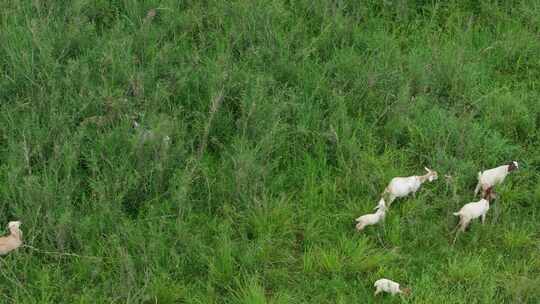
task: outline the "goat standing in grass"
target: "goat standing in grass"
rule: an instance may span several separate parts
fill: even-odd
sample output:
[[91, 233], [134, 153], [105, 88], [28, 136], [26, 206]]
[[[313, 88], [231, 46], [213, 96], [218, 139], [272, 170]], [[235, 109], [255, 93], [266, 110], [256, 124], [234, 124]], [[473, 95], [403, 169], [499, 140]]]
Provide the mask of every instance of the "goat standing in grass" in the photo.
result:
[[482, 224], [484, 224], [487, 213], [490, 207], [490, 200], [495, 199], [495, 195], [492, 191], [492, 187], [488, 187], [485, 192], [485, 196], [479, 201], [466, 204], [457, 212], [452, 214], [461, 218], [459, 224], [461, 233], [465, 231], [471, 220], [481, 217]]
[[372, 214], [367, 214], [359, 217], [355, 220], [359, 223], [356, 224], [356, 228], [358, 231], [362, 231], [366, 226], [373, 225], [383, 220], [385, 216], [386, 211], [386, 207], [384, 199], [381, 199], [378, 204], [375, 208], [377, 210], [376, 212]]
[[381, 292], [385, 292], [389, 293], [393, 295], [398, 294], [409, 294], [411, 290], [408, 288], [401, 288], [399, 283], [397, 283], [388, 279], [383, 278], [378, 280], [374, 283], [374, 288], [375, 286], [376, 290], [374, 294], [375, 296], [379, 294]]
[[8, 229], [10, 230], [10, 234], [8, 236], [0, 237], [0, 255], [4, 255], [16, 249], [22, 245], [22, 232], [19, 228], [21, 221], [10, 221], [8, 224]]
[[475, 197], [482, 188], [482, 196], [484, 196], [486, 189], [493, 187], [503, 182], [506, 177], [508, 173], [518, 169], [518, 162], [513, 161], [505, 165], [483, 171], [478, 172], [478, 182], [474, 192]]
[[412, 193], [413, 197], [419, 189], [422, 184], [427, 181], [431, 182], [437, 180], [438, 176], [437, 172], [426, 167], [424, 169], [428, 172], [424, 175], [418, 176], [400, 177], [396, 177], [391, 180], [389, 184], [386, 188], [382, 195], [388, 203], [388, 208], [393, 201], [397, 198], [404, 197]]

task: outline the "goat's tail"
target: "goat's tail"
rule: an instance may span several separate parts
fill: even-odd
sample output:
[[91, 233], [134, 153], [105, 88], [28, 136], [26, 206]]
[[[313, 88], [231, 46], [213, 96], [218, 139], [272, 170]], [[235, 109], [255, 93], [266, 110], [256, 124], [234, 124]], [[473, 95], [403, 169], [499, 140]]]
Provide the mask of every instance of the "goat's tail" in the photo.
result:
[[453, 215], [458, 216], [460, 216], [460, 212], [454, 212]]

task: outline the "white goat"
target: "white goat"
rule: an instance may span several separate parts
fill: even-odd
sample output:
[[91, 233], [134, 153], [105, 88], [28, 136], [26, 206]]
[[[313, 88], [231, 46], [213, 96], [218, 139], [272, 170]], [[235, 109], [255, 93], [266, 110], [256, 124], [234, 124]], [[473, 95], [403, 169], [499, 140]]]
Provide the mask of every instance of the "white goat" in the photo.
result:
[[10, 221], [8, 224], [8, 229], [10, 230], [10, 234], [8, 236], [0, 237], [0, 255], [4, 255], [16, 249], [22, 245], [22, 232], [19, 228], [22, 222], [18, 221]]
[[375, 296], [379, 294], [381, 292], [385, 292], [389, 293], [393, 295], [398, 294], [409, 294], [411, 290], [408, 288], [400, 288], [400, 284], [385, 278], [384, 278], [377, 280], [374, 284], [374, 288], [375, 286], [376, 290], [374, 294]]
[[465, 230], [469, 224], [471, 220], [481, 217], [482, 224], [484, 224], [487, 212], [488, 212], [490, 205], [489, 201], [496, 196], [492, 193], [492, 187], [486, 189], [485, 193], [485, 197], [480, 200], [476, 202], [471, 202], [466, 204], [457, 212], [452, 214], [461, 218], [459, 223], [461, 232], [465, 232]]
[[386, 207], [384, 199], [381, 198], [381, 199], [378, 204], [374, 209], [378, 210], [375, 212], [376, 213], [363, 215], [357, 218], [356, 221], [358, 222], [356, 225], [356, 230], [361, 231], [367, 226], [376, 224], [384, 219], [386, 211]]
[[482, 189], [483, 195], [486, 189], [497, 185], [503, 182], [508, 173], [518, 169], [518, 162], [513, 161], [505, 165], [483, 171], [478, 172], [478, 182], [474, 192], [475, 197], [477, 195], [480, 189]]
[[413, 197], [422, 184], [426, 181], [432, 182], [438, 178], [437, 172], [425, 167], [427, 174], [420, 176], [398, 177], [393, 178], [382, 194], [384, 199], [385, 197], [388, 202], [388, 208], [393, 201], [397, 198], [404, 197], [412, 193]]

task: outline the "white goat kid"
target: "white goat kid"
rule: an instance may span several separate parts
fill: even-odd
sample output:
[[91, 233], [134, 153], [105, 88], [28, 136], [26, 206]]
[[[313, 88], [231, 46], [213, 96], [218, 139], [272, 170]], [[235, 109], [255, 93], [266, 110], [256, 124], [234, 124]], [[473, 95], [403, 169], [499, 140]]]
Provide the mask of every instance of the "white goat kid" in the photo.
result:
[[400, 288], [400, 284], [385, 278], [384, 278], [377, 280], [374, 284], [374, 288], [375, 286], [376, 290], [374, 294], [375, 296], [382, 292], [386, 292], [392, 294], [392, 295], [399, 294], [409, 294], [411, 289], [407, 288]]
[[386, 198], [388, 202], [388, 208], [393, 201], [397, 198], [404, 197], [412, 193], [413, 197], [419, 189], [422, 184], [427, 181], [431, 182], [437, 180], [438, 176], [437, 172], [425, 167], [427, 174], [419, 176], [400, 177], [396, 177], [392, 179], [387, 187], [383, 193], [383, 198]]
[[10, 230], [10, 234], [4, 237], [0, 237], [0, 255], [4, 255], [16, 249], [22, 245], [22, 232], [19, 228], [22, 222], [18, 221], [10, 221], [8, 224], [8, 229]]
[[359, 217], [355, 220], [359, 223], [356, 224], [356, 228], [358, 231], [362, 231], [366, 226], [373, 225], [378, 223], [384, 219], [386, 211], [386, 207], [384, 199], [381, 199], [378, 204], [374, 209], [378, 210], [376, 212], [372, 214], [367, 214]]
[[465, 231], [471, 220], [481, 217], [482, 224], [484, 224], [487, 213], [490, 207], [490, 200], [495, 197], [492, 191], [492, 187], [487, 188], [485, 192], [486, 196], [480, 200], [476, 202], [471, 202], [465, 205], [457, 212], [452, 214], [461, 218], [459, 224], [461, 233]]
[[513, 161], [505, 165], [483, 171], [478, 172], [478, 182], [474, 192], [475, 197], [477, 194], [481, 188], [483, 196], [486, 189], [497, 185], [503, 182], [506, 177], [508, 173], [518, 169], [518, 162]]

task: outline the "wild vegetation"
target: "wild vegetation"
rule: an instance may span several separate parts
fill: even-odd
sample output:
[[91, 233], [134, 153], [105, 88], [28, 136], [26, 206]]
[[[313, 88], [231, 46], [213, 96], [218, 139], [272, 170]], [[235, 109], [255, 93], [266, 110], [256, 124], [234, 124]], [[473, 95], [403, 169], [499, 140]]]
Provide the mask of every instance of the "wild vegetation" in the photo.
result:
[[[20, 220], [26, 246], [0, 258], [0, 297], [3, 303], [540, 303], [539, 173], [540, 79], [540, 3], [535, 1], [337, 1], [93, 0], [59, 1], [2, 0], [0, 10], [0, 224]], [[452, 244], [457, 219], [451, 214], [472, 200], [478, 171], [504, 164], [515, 159], [521, 165], [497, 189], [498, 199], [491, 204], [485, 225], [476, 222]], [[369, 226], [360, 234], [355, 229], [354, 218], [371, 212], [391, 177], [424, 174], [424, 165], [439, 172], [439, 180], [423, 185], [416, 195], [394, 201], [382, 225]], [[373, 295], [373, 283], [384, 276], [412, 288], [410, 296]]]

